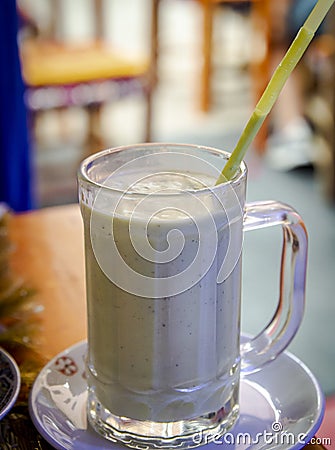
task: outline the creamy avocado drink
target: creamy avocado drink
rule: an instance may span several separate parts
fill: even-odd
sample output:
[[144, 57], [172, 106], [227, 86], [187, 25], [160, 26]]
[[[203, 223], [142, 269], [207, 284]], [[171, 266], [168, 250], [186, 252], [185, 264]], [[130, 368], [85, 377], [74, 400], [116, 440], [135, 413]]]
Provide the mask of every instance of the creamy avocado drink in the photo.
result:
[[[93, 394], [106, 410], [117, 416], [146, 421], [173, 422], [216, 413], [226, 405], [235, 406], [239, 373], [239, 329], [240, 265], [239, 252], [235, 250], [228, 276], [218, 283], [218, 274], [230, 247], [241, 249], [241, 206], [229, 198], [225, 205], [208, 193], [217, 179], [209, 173], [193, 173], [191, 169], [180, 173], [169, 171], [155, 175], [140, 168], [135, 176], [138, 180], [125, 195], [110, 203], [103, 196], [90, 207], [82, 203], [82, 211], [84, 220], [88, 316], [88, 375]], [[110, 189], [125, 190], [131, 182], [124, 173], [113, 177], [107, 184]], [[203, 198], [200, 203], [194, 198], [203, 191]], [[125, 262], [126, 272], [120, 261]], [[241, 188], [241, 202], [244, 193]], [[180, 194], [188, 190], [188, 195]]]

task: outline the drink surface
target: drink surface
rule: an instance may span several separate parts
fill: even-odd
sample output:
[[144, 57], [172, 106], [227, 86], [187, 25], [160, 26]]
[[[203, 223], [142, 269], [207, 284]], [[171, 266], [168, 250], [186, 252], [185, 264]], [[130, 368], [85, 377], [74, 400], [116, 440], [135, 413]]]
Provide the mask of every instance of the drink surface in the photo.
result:
[[[113, 187], [121, 190], [132, 184], [130, 190], [109, 209], [109, 200], [102, 198], [93, 209], [83, 205], [85, 231], [89, 356], [89, 384], [95, 386], [95, 395], [112, 414], [140, 420], [175, 421], [195, 417], [217, 411], [228, 402], [239, 374], [240, 260], [236, 263], [228, 278], [217, 284], [217, 276], [231, 239], [241, 242], [241, 227], [227, 223], [226, 214], [215, 209], [217, 204], [208, 192], [199, 205], [198, 193], [192, 192], [187, 197], [176, 195], [180, 190], [198, 191], [215, 184], [215, 178], [190, 173], [182, 174], [161, 173], [157, 176], [138, 171], [135, 178], [142, 181], [135, 184], [126, 176], [111, 179]], [[110, 246], [112, 238], [122, 259], [130, 269], [143, 277], [145, 286], [151, 296], [136, 295], [136, 285], [129, 290], [121, 288], [113, 280], [113, 275], [121, 269], [111, 257]], [[174, 295], [168, 295], [159, 289], [162, 278], [173, 285], [176, 276], [191, 268], [192, 275], [184, 289]], [[134, 200], [137, 194], [149, 194], [144, 198]], [[207, 254], [215, 248], [213, 256]]]
[[183, 172], [179, 173], [170, 171], [155, 173], [148, 171], [142, 171], [140, 175], [138, 171], [130, 173], [119, 173], [115, 176], [111, 175], [105, 182], [106, 186], [131, 192], [144, 194], [162, 192], [176, 193], [187, 190], [197, 190], [207, 188], [214, 187], [216, 180], [211, 176], [199, 173], [187, 172]]

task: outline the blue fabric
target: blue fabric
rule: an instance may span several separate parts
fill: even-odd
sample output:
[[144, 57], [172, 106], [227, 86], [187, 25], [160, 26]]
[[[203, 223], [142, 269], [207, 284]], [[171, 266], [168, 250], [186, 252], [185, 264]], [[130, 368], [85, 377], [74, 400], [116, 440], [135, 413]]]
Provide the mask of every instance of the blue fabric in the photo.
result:
[[32, 208], [32, 200], [30, 156], [28, 140], [27, 114], [24, 101], [24, 87], [21, 74], [17, 40], [18, 20], [15, 0], [0, 0], [0, 201], [6, 202], [14, 211], [23, 211]]
[[[288, 29], [288, 35], [290, 40], [293, 40], [296, 34], [305, 21], [316, 4], [318, 0], [293, 0], [289, 9], [288, 14], [288, 19], [287, 23]], [[317, 30], [316, 35], [321, 35], [324, 31], [324, 24], [321, 24], [320, 28]]]

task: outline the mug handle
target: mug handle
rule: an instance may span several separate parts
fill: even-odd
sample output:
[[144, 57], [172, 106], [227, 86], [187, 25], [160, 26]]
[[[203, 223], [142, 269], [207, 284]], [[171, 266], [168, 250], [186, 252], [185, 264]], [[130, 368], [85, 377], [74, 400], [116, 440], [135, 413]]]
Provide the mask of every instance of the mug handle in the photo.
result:
[[241, 358], [241, 375], [246, 375], [258, 371], [264, 364], [273, 360], [288, 346], [300, 326], [304, 312], [308, 241], [306, 228], [299, 214], [288, 205], [274, 201], [254, 202], [246, 204], [244, 222], [244, 231], [252, 230], [281, 224], [283, 231], [283, 243], [281, 263], [279, 303], [273, 317], [265, 328], [255, 337], [241, 344], [240, 350]]

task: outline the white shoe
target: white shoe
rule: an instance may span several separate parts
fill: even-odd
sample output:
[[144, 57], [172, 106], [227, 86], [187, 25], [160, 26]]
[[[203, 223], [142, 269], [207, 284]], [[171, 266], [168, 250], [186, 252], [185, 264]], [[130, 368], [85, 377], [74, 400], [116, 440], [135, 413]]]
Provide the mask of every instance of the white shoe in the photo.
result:
[[313, 165], [315, 161], [317, 151], [315, 145], [313, 132], [307, 122], [302, 118], [300, 118], [295, 121], [284, 128], [281, 132], [277, 132], [271, 136], [268, 140], [267, 150], [265, 160], [269, 167], [277, 170], [286, 171], [301, 167]]

